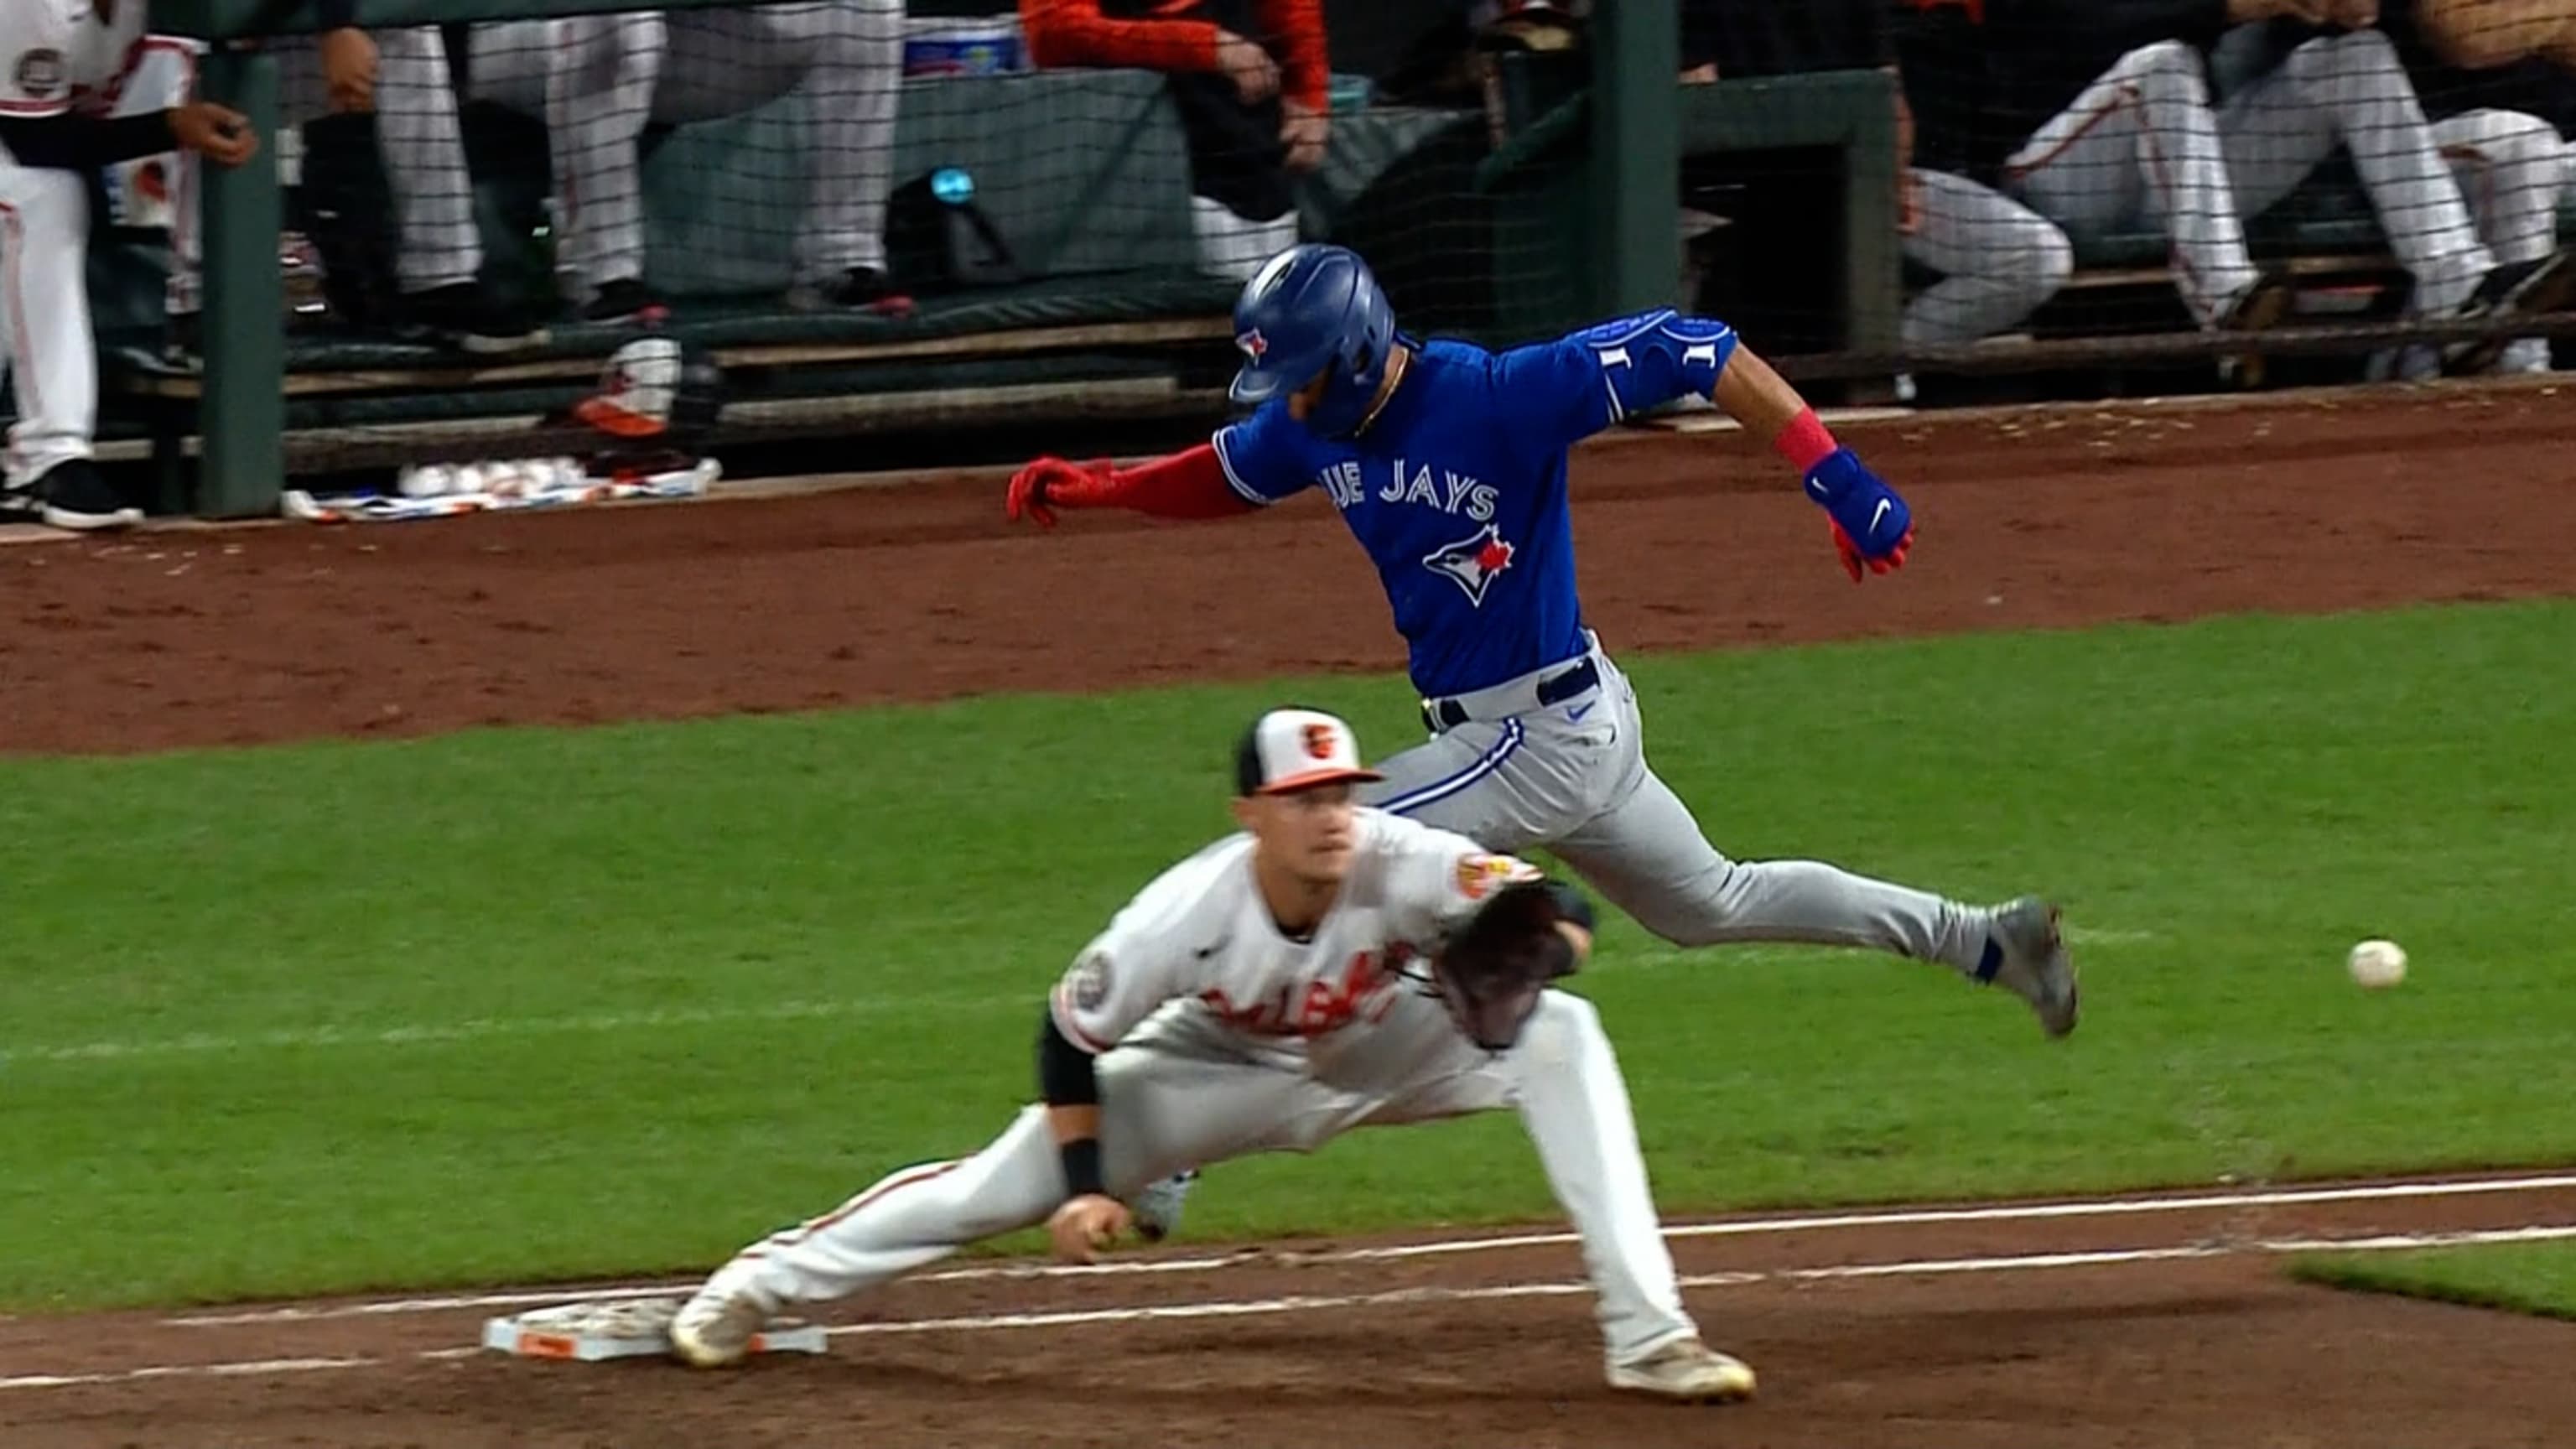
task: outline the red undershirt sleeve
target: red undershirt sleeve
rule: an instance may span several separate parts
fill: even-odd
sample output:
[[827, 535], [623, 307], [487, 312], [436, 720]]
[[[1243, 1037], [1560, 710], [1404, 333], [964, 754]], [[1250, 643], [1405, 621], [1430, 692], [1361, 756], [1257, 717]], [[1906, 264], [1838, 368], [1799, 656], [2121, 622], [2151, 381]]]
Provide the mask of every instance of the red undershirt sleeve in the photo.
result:
[[1100, 505], [1120, 507], [1158, 517], [1176, 519], [1215, 519], [1251, 512], [1256, 506], [1230, 485], [1213, 445], [1204, 444], [1131, 468], [1114, 470], [1090, 500]]

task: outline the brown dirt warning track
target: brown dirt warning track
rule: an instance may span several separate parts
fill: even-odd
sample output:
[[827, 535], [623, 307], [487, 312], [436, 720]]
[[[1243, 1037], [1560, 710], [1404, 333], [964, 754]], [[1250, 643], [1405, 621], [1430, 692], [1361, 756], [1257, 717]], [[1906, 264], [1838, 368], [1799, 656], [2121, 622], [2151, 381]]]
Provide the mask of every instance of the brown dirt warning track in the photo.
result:
[[[2286, 1278], [2280, 1260], [2302, 1247], [2576, 1234], [2576, 1172], [2504, 1181], [2214, 1192], [2186, 1200], [1814, 1214], [1695, 1226], [1673, 1240], [1696, 1316], [1764, 1375], [1756, 1403], [1677, 1410], [1608, 1394], [1578, 1255], [1553, 1229], [1465, 1246], [1307, 1243], [1236, 1253], [1185, 1243], [1148, 1257], [1160, 1270], [1071, 1274], [971, 1263], [828, 1309], [832, 1350], [705, 1376], [657, 1363], [584, 1366], [517, 1361], [471, 1348], [484, 1316], [579, 1293], [0, 1320], [0, 1443], [18, 1449], [184, 1446], [1133, 1445], [1462, 1445], [1989, 1446], [2563, 1446], [2576, 1419], [2576, 1325], [2333, 1292]], [[1089, 691], [1154, 681], [1396, 667], [1401, 656], [1363, 559], [1318, 499], [1225, 527], [1077, 516], [1051, 537], [1006, 528], [996, 475], [778, 498], [384, 526], [189, 529], [0, 549], [0, 751], [102, 752], [842, 706], [1010, 689]], [[1741, 437], [1643, 432], [1579, 452], [1574, 483], [1588, 614], [1616, 652], [2576, 593], [2576, 390], [2525, 387], [2341, 393], [2243, 403], [2062, 408], [1889, 421], [1843, 429], [1914, 501], [1923, 533], [1907, 570], [1856, 589], [1838, 572], [1814, 509]]]
[[[1399, 668], [1403, 657], [1366, 562], [1319, 496], [1230, 524], [1164, 525], [1125, 516], [1075, 515], [1053, 536], [1005, 524], [1000, 476], [989, 472], [889, 487], [703, 506], [659, 505], [408, 524], [152, 532], [117, 541], [0, 548], [0, 593], [16, 626], [0, 636], [0, 751], [103, 751], [828, 707], [1014, 688], [1077, 692], [1180, 679]], [[1835, 565], [1823, 521], [1766, 451], [1735, 437], [1637, 433], [1578, 452], [1574, 487], [1587, 616], [1615, 652], [2187, 617], [2253, 609], [2317, 611], [2563, 592], [2576, 585], [2576, 379], [2567, 387], [2339, 394], [2271, 406], [2070, 408], [1880, 423], [1845, 430], [1916, 504], [1920, 543], [1906, 571], [1855, 589]]]

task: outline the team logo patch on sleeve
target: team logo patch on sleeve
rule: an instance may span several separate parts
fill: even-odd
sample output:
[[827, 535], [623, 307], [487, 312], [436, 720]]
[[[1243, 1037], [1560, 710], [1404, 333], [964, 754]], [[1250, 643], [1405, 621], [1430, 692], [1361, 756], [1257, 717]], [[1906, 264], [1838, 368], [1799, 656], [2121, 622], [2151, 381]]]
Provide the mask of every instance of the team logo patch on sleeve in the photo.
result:
[[23, 95], [33, 99], [46, 99], [62, 90], [66, 83], [67, 75], [63, 52], [50, 48], [37, 48], [21, 53], [13, 70], [13, 82]]
[[1470, 854], [1460, 858], [1457, 868], [1457, 881], [1461, 894], [1470, 901], [1481, 901], [1505, 884], [1540, 879], [1540, 871], [1512, 857], [1484, 854]]
[[1422, 560], [1424, 566], [1454, 581], [1466, 594], [1473, 606], [1479, 607], [1493, 580], [1512, 566], [1517, 554], [1517, 547], [1502, 538], [1496, 525], [1488, 524], [1475, 534], [1434, 551]]
[[1095, 1012], [1107, 999], [1110, 987], [1111, 965], [1109, 956], [1104, 952], [1095, 950], [1086, 954], [1074, 967], [1072, 986], [1072, 999], [1078, 1011]]

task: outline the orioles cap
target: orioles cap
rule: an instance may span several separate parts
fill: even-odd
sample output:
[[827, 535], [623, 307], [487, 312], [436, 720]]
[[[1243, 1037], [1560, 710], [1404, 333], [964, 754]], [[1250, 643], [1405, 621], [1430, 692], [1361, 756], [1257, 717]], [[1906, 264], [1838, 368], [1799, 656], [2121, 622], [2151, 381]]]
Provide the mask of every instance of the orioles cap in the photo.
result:
[[1279, 795], [1335, 783], [1383, 780], [1384, 776], [1361, 765], [1353, 729], [1336, 716], [1308, 709], [1282, 708], [1263, 714], [1242, 736], [1235, 755], [1237, 796]]

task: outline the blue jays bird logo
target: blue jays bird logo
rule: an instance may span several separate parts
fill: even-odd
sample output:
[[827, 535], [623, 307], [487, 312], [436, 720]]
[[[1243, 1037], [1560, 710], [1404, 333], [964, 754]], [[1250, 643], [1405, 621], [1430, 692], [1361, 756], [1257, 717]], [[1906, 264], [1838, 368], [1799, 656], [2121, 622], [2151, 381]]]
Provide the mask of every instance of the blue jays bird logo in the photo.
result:
[[1438, 549], [1422, 560], [1424, 566], [1451, 579], [1461, 587], [1473, 606], [1480, 607], [1492, 580], [1511, 567], [1518, 549], [1501, 538], [1498, 527], [1490, 523], [1471, 536]]
[[1259, 363], [1268, 350], [1268, 345], [1260, 330], [1256, 328], [1239, 335], [1236, 340], [1239, 347], [1252, 362]]

